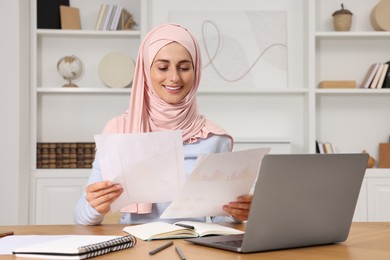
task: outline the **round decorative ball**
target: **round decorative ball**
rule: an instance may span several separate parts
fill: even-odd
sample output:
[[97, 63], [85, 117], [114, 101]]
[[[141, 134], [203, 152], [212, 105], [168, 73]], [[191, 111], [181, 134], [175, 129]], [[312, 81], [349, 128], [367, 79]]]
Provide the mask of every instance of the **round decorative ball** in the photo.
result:
[[62, 87], [79, 87], [71, 82], [77, 79], [82, 75], [83, 69], [82, 63], [80, 59], [73, 55], [70, 56], [65, 56], [60, 59], [57, 63], [57, 70], [62, 77], [66, 80], [69, 82]]

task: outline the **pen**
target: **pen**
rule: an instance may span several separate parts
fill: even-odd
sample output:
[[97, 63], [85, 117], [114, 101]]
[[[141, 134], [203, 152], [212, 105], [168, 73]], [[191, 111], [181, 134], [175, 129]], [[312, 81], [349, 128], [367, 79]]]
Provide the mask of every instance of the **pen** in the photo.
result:
[[149, 252], [149, 255], [153, 255], [167, 248], [172, 245], [173, 245], [173, 241], [171, 241], [167, 243]]
[[186, 260], [186, 259], [183, 253], [179, 247], [175, 247], [176, 252], [177, 252], [181, 259], [182, 260]]
[[3, 237], [11, 235], [15, 234], [14, 233], [13, 231], [7, 231], [9, 232], [4, 232], [0, 233], [0, 238]]
[[180, 223], [176, 223], [175, 225], [186, 228], [190, 229], [194, 229], [194, 226], [189, 225]]

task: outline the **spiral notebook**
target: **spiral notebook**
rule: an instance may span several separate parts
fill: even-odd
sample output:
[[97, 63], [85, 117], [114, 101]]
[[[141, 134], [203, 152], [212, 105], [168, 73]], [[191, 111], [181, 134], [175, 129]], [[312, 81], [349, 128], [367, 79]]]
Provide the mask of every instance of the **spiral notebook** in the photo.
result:
[[123, 236], [87, 235], [70, 235], [62, 238], [52, 240], [47, 242], [39, 243], [14, 249], [12, 253], [18, 257], [44, 258], [49, 259], [86, 259], [129, 248], [135, 246], [137, 241], [135, 237], [131, 235]]

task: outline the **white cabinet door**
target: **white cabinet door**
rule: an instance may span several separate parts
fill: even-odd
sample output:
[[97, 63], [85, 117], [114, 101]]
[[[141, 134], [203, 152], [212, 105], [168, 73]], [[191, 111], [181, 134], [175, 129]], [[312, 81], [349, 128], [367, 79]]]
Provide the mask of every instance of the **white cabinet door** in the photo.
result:
[[84, 190], [87, 178], [38, 178], [36, 181], [36, 193], [35, 224], [42, 224], [46, 225], [55, 224], [73, 224], [73, 213], [75, 205]]
[[368, 180], [364, 179], [362, 185], [357, 203], [353, 219], [354, 222], [366, 222], [367, 220], [367, 181]]
[[390, 178], [367, 178], [367, 187], [368, 209], [368, 221], [390, 221]]

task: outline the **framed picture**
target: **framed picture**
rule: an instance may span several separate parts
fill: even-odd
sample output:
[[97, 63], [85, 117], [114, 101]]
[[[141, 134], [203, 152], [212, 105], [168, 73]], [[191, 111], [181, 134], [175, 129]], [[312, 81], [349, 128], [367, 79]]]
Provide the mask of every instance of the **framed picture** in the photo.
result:
[[287, 51], [286, 12], [282, 11], [190, 11], [171, 11], [170, 16], [171, 21], [184, 25], [192, 32], [199, 41], [202, 57], [202, 74], [201, 88], [264, 88], [287, 87]]
[[[148, 2], [148, 29], [166, 22], [178, 23], [188, 28], [195, 36], [200, 44], [203, 68], [200, 89], [231, 89], [235, 88], [248, 89], [282, 89], [287, 88], [291, 85], [302, 84], [302, 73], [293, 67], [301, 68], [303, 61], [302, 48], [302, 38], [298, 36], [302, 33], [302, 29], [296, 30], [294, 38], [288, 33], [292, 28], [303, 28], [297, 25], [302, 24], [302, 17], [295, 16], [289, 16], [289, 10], [299, 8], [283, 0], [276, 0], [275, 3], [264, 5], [262, 0], [256, 1], [224, 1], [218, 0], [210, 2], [202, 0], [195, 2], [173, 0], [159, 1], [153, 0]], [[291, 45], [295, 52], [289, 52]]]

